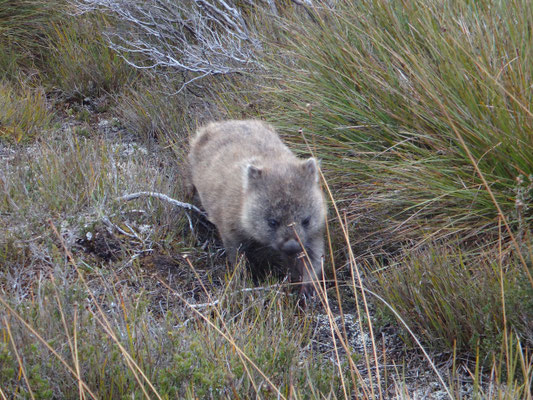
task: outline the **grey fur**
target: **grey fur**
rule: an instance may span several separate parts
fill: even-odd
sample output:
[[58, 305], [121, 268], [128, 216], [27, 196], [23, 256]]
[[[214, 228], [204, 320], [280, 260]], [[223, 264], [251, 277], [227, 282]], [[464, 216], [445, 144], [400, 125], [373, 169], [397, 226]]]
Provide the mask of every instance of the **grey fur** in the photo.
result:
[[[313, 291], [312, 279], [322, 279], [322, 260], [324, 253], [324, 233], [326, 210], [323, 194], [320, 189], [317, 162], [313, 157], [303, 161], [296, 157], [282, 142], [272, 126], [257, 120], [230, 121], [211, 123], [199, 129], [192, 141], [189, 157], [192, 182], [208, 215], [209, 220], [215, 224], [221, 236], [230, 261], [235, 262], [238, 248], [246, 250], [256, 247], [267, 248], [273, 262], [281, 262], [295, 280], [302, 282], [302, 292], [307, 294]], [[297, 236], [303, 245], [311, 261], [311, 268], [306, 268]]]

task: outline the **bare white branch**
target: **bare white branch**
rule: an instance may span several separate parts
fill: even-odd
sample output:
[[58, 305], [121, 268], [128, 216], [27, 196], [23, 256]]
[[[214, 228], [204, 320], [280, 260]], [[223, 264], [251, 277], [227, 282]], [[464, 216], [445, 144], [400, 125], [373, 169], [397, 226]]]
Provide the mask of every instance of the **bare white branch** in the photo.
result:
[[193, 211], [204, 217], [208, 217], [205, 213], [197, 207], [192, 204], [179, 201], [172, 198], [164, 194], [156, 192], [139, 192], [135, 193], [126, 195], [116, 198], [117, 201], [129, 201], [141, 197], [154, 197], [164, 201], [168, 202], [177, 207]]
[[[200, 78], [213, 75], [244, 72], [259, 68], [256, 55], [261, 46], [258, 36], [253, 27], [249, 26], [242, 14], [242, 6], [236, 6], [233, 0], [78, 0], [70, 0], [79, 14], [99, 11], [116, 18], [119, 24], [110, 31], [105, 33], [110, 47], [117, 52], [132, 66], [139, 69], [155, 69], [174, 79], [179, 76], [182, 81], [182, 88]], [[249, 0], [248, 4], [252, 6], [255, 0]]]
[[[244, 288], [240, 290], [233, 292], [229, 294], [230, 297], [236, 294], [241, 293], [251, 292], [266, 291], [275, 291], [275, 293], [279, 295], [285, 294], [278, 289], [283, 285], [279, 284], [272, 284], [274, 285], [260, 287], [248, 288]], [[192, 308], [199, 308], [212, 307], [218, 305], [220, 302], [220, 298], [208, 303], [196, 304], [188, 303], [188, 306]]]

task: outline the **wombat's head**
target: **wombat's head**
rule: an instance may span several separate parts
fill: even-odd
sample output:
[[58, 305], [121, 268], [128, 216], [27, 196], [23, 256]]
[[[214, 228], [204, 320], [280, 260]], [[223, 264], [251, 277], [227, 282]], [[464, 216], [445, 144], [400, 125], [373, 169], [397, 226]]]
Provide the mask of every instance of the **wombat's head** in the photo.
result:
[[317, 163], [313, 157], [302, 161], [281, 162], [267, 166], [254, 165], [253, 161], [244, 166], [243, 176], [244, 201], [241, 218], [242, 226], [250, 238], [264, 245], [291, 256], [302, 251], [297, 236], [307, 249], [307, 244], [310, 240], [318, 235], [322, 235], [325, 222], [325, 208], [323, 196], [319, 186]]

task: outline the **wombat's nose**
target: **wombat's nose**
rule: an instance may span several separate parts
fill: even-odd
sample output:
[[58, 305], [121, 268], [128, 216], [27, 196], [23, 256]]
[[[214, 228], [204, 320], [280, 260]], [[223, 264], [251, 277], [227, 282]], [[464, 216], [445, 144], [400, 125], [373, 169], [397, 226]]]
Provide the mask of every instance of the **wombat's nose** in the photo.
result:
[[288, 255], [293, 255], [301, 251], [301, 247], [297, 240], [293, 239], [289, 239], [281, 246], [281, 250]]

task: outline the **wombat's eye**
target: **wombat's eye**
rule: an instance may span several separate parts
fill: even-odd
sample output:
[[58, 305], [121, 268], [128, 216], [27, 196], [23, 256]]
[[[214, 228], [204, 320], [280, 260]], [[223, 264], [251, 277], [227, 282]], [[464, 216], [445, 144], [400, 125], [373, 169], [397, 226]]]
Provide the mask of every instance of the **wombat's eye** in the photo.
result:
[[276, 228], [279, 224], [277, 220], [272, 218], [271, 218], [267, 220], [268, 224], [271, 228]]
[[310, 217], [308, 217], [302, 220], [302, 226], [307, 227], [309, 225], [310, 221]]

